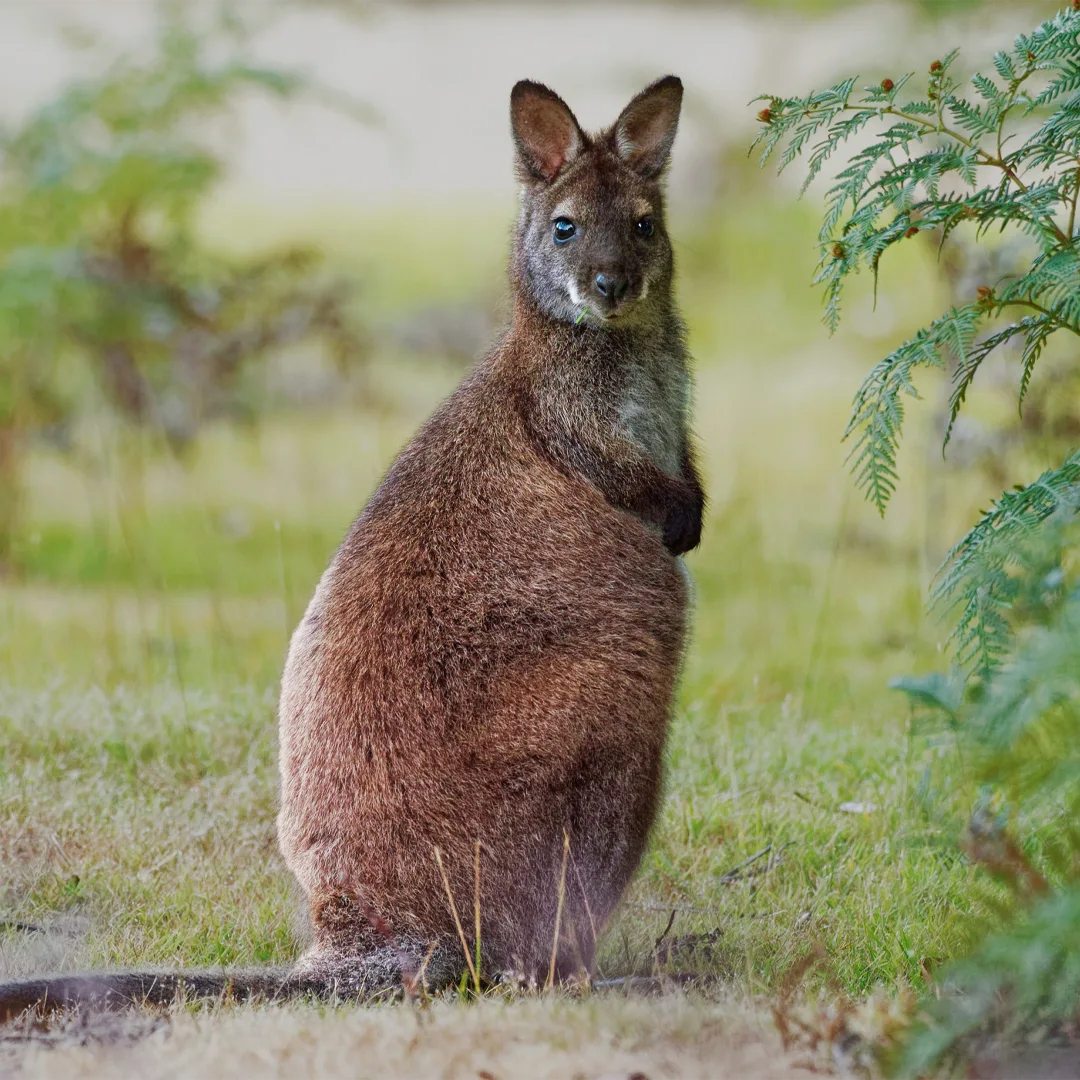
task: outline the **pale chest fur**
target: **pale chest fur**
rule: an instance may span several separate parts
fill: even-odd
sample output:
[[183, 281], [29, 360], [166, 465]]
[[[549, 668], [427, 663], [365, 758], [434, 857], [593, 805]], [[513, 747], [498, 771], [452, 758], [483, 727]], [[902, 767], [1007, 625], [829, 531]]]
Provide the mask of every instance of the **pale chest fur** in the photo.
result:
[[681, 472], [691, 391], [690, 378], [683, 358], [668, 354], [653, 354], [645, 357], [629, 370], [618, 412], [618, 422], [624, 435], [663, 472], [674, 476]]

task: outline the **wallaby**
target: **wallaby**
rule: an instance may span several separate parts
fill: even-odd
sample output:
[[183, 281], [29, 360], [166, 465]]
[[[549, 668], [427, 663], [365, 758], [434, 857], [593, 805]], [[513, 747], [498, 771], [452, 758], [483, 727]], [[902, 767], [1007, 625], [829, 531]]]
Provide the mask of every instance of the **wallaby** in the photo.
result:
[[673, 255], [665, 223], [662, 179], [676, 133], [683, 85], [670, 75], [637, 94], [608, 131], [588, 136], [560, 97], [538, 82], [519, 81], [510, 98], [521, 202], [509, 270], [514, 312], [507, 332], [401, 453], [334, 556], [290, 644], [280, 701], [280, 850], [309, 902], [314, 943], [292, 972], [90, 975], [0, 986], [0, 1018], [45, 1000], [56, 1005], [190, 996], [317, 993], [365, 997], [421, 975], [432, 988], [457, 979], [477, 951], [484, 974], [511, 973], [537, 982], [591, 972], [596, 942], [639, 863], [659, 803], [663, 750], [684, 643], [688, 587], [678, 557], [699, 544], [704, 500], [689, 435], [690, 381], [683, 327], [672, 296]]

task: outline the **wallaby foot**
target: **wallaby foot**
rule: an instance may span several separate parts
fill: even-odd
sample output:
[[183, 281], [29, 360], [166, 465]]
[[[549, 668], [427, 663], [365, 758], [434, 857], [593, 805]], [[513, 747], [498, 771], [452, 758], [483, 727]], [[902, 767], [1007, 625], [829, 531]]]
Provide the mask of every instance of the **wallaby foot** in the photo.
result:
[[424, 944], [417, 940], [398, 940], [351, 954], [315, 947], [299, 959], [291, 978], [300, 984], [324, 986], [326, 995], [351, 1000], [370, 1000], [376, 997], [395, 999], [401, 996], [437, 992], [457, 982], [465, 966], [460, 947], [446, 943]]

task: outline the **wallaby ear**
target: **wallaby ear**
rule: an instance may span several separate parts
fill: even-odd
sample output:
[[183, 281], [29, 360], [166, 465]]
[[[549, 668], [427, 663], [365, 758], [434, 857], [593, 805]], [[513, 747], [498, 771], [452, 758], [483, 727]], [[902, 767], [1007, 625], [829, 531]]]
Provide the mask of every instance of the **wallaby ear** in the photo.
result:
[[517, 154], [518, 169], [523, 181], [536, 180], [550, 182], [577, 157], [586, 144], [586, 139], [572, 112], [562, 99], [546, 86], [526, 79], [515, 84], [511, 94], [511, 123]]
[[676, 135], [683, 94], [683, 85], [678, 77], [670, 75], [657, 80], [633, 98], [623, 111], [612, 129], [616, 152], [628, 165], [642, 176], [650, 179], [659, 176], [665, 167]]

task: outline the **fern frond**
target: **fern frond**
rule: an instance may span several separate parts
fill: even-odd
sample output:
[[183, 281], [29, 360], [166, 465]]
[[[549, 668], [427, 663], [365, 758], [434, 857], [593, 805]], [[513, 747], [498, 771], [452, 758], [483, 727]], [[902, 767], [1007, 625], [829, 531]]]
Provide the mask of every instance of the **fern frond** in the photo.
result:
[[1045, 89], [1034, 98], [1034, 106], [1038, 107], [1045, 106], [1051, 103], [1064, 93], [1069, 93], [1080, 90], [1080, 60], [1073, 57], [1065, 57], [1059, 68], [1059, 75], [1051, 81]]
[[980, 73], [976, 73], [972, 79], [972, 84], [983, 99], [989, 105], [1001, 111], [1010, 102], [1010, 95], [999, 88], [992, 79]]
[[1018, 411], [1022, 412], [1024, 402], [1029, 388], [1035, 365], [1041, 354], [1049, 336], [1056, 330], [1050, 318], [1033, 319], [1034, 325], [1027, 334], [1022, 355], [1022, 370], [1018, 394]]
[[[993, 56], [991, 73], [973, 75], [971, 99], [962, 94], [952, 72], [956, 51], [933, 63], [925, 93], [899, 93], [889, 80], [852, 97], [818, 128], [812, 168], [815, 177], [845, 141], [842, 126], [858, 113], [866, 145], [848, 158], [827, 191], [815, 281], [825, 289], [827, 325], [835, 329], [846, 279], [866, 267], [875, 273], [885, 254], [908, 237], [935, 229], [943, 246], [961, 225], [973, 225], [976, 243], [1006, 229], [1019, 234], [1031, 257], [1025, 272], [979, 287], [977, 301], [945, 313], [873, 367], [855, 397], [847, 430], [855, 483], [882, 513], [898, 483], [897, 454], [907, 397], [916, 397], [915, 369], [955, 363], [945, 445], [974, 381], [988, 357], [1011, 342], [1022, 343], [1017, 407], [1022, 407], [1040, 357], [1054, 333], [1080, 334], [1080, 249], [1076, 197], [1080, 181], [1080, 11], [1071, 6]], [[943, 709], [979, 773], [1006, 801], [1039, 811], [1050, 833], [1069, 838], [1057, 863], [1062, 889], [1055, 894], [1018, 845], [1004, 843], [995, 820], [975, 823], [997, 847], [975, 856], [1028, 892], [1007, 912], [1013, 926], [984, 942], [972, 960], [945, 977], [966, 992], [934, 1000], [908, 1048], [904, 1075], [929, 1075], [977, 1026], [999, 1022], [1005, 1009], [1020, 1022], [1048, 1025], [1075, 1018], [1080, 989], [1080, 829], [1071, 825], [1080, 808], [1080, 588], [1075, 580], [1080, 542], [1080, 450], [1027, 486], [1004, 492], [948, 555], [934, 582], [931, 603], [953, 617], [952, 645], [961, 670], [951, 676], [910, 677], [895, 683], [926, 706]]]
[[826, 138], [815, 146], [808, 162], [807, 175], [799, 192], [804, 193], [820, 172], [822, 168], [841, 144], [859, 132], [878, 115], [875, 110], [865, 109], [857, 112], [849, 118], [834, 125]]
[[1016, 577], [1010, 573], [1010, 563], [1016, 559], [1021, 543], [1029, 538], [1055, 513], [1067, 518], [1080, 511], [1080, 450], [1056, 469], [1048, 470], [1031, 484], [1003, 494], [947, 556], [932, 589], [932, 603], [940, 609], [959, 612], [953, 636], [960, 662], [984, 675], [994, 672], [1010, 643], [1009, 609], [1018, 587]]
[[965, 99], [953, 96], [947, 103], [947, 108], [956, 120], [959, 127], [977, 137], [995, 134], [1002, 107], [989, 106], [981, 107], [969, 102]]
[[[813, 281], [824, 290], [824, 321], [832, 332], [839, 322], [844, 288], [851, 275], [866, 269], [875, 275], [886, 253], [915, 234], [936, 230], [943, 246], [959, 226], [971, 225], [976, 243], [994, 232], [1013, 230], [1030, 241], [1032, 263], [1026, 273], [981, 291], [979, 301], [953, 309], [906, 341], [875, 366], [856, 395], [845, 437], [854, 444], [849, 458], [857, 487], [883, 513], [897, 485], [897, 451], [903, 428], [905, 396], [917, 396], [913, 380], [917, 367], [944, 366], [946, 355], [956, 360], [945, 444], [984, 360], [1013, 339], [1023, 340], [1018, 398], [1021, 406], [1048, 338], [1063, 330], [1080, 336], [1080, 248], [1063, 232], [1062, 221], [1074, 221], [1080, 147], [1080, 12], [1069, 8], [993, 55], [993, 73], [972, 76], [973, 98], [963, 96], [953, 75], [956, 49], [932, 64], [925, 93], [916, 92], [909, 78], [856, 91], [854, 79], [798, 99], [772, 99], [767, 149], [786, 148], [780, 167], [787, 167], [810, 147], [806, 183], [819, 176], [853, 134], [868, 136], [864, 145], [848, 157], [829, 184], [819, 236], [820, 257]], [[964, 593], [957, 639], [962, 657], [981, 669], [990, 671], [1009, 637], [1003, 597], [1008, 595], [1008, 574], [999, 566], [977, 589]], [[976, 342], [975, 328], [1003, 314], [1014, 318]], [[1007, 527], [1018, 506], [1006, 495], [998, 508]], [[955, 550], [944, 579], [948, 583], [969, 549]], [[1049, 109], [1033, 130], [1024, 120], [1035, 108]], [[1028, 500], [1053, 481], [1051, 476], [1028, 492]], [[982, 534], [976, 529], [968, 540], [975, 546]]]
[[953, 389], [950, 399], [949, 415], [944, 436], [944, 448], [948, 446], [954, 426], [969, 389], [981, 365], [988, 355], [1000, 346], [1018, 335], [1027, 333], [1036, 320], [1029, 318], [1007, 327], [985, 338], [964, 354], [956, 351], [957, 365], [953, 378]]
[[978, 323], [986, 311], [976, 303], [951, 310], [874, 366], [854, 398], [851, 418], [844, 435], [844, 439], [855, 437], [854, 447], [849, 457], [857, 486], [864, 491], [869, 501], [883, 514], [894, 491], [897, 477], [896, 460], [904, 416], [902, 396], [919, 397], [913, 382], [914, 371], [921, 367], [945, 367], [945, 355], [950, 352], [964, 362], [972, 346]]
[[1033, 627], [996, 675], [989, 691], [972, 717], [972, 734], [991, 750], [1002, 752], [1015, 748], [1020, 739], [1059, 702], [1071, 701], [1080, 706], [1080, 591], [1072, 590], [1045, 625]]

